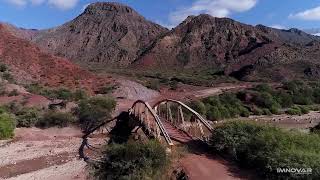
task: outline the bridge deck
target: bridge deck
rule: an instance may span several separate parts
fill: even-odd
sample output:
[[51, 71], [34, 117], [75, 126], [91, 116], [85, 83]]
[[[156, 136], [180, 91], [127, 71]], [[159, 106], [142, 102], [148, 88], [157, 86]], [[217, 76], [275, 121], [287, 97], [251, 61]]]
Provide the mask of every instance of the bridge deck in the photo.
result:
[[162, 121], [163, 124], [171, 139], [178, 142], [183, 143], [187, 143], [193, 140], [191, 137], [184, 132], [180, 130], [179, 130], [168, 122], [166, 121]]

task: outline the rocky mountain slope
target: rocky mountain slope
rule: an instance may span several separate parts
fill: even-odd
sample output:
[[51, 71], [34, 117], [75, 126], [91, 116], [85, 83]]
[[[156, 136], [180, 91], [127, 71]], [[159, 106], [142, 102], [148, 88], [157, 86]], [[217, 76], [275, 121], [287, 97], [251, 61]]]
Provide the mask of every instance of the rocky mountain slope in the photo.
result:
[[28, 41], [15, 36], [8, 30], [6, 26], [0, 24], [0, 63], [8, 66], [10, 70], [10, 73], [14, 78], [17, 83], [22, 84], [38, 83], [46, 86], [55, 87], [82, 88], [92, 92], [105, 85], [111, 82], [111, 79], [99, 77], [76, 65], [72, 64], [69, 60], [51, 55], [40, 51], [39, 48]]
[[166, 69], [169, 67], [177, 70], [186, 69], [215, 69], [227, 75], [230, 75], [242, 80], [256, 80], [261, 79], [270, 80], [282, 80], [306, 75], [311, 76], [318, 76], [318, 56], [319, 38], [295, 29], [287, 30], [279, 30], [260, 25], [254, 26], [243, 24], [228, 18], [216, 18], [209, 15], [200, 15], [198, 16], [190, 16], [178, 26], [154, 43], [150, 48], [143, 52], [139, 58], [134, 62], [133, 67], [148, 68], [161, 68]]
[[139, 52], [143, 50], [156, 38], [163, 33], [168, 31], [164, 28], [147, 20], [131, 8], [117, 3], [95, 3], [88, 6], [83, 13], [73, 20], [61, 26], [43, 31], [39, 31], [34, 37], [33, 41], [45, 50], [59, 56], [65, 57], [74, 61], [82, 63], [87, 62], [106, 64], [109, 66], [113, 65], [121, 67], [126, 66], [138, 57]]
[[297, 78], [320, 78], [320, 66], [319, 58], [320, 37], [313, 36], [297, 29], [281, 30], [260, 25], [254, 26], [248, 25], [226, 18], [217, 18], [207, 15], [191, 16], [175, 28], [170, 31], [145, 19], [130, 7], [116, 3], [93, 3], [83, 13], [73, 20], [61, 26], [43, 31], [32, 31], [31, 38], [20, 33], [21, 36], [34, 42], [43, 50], [62, 57], [66, 57], [86, 67], [88, 63], [92, 63], [99, 67], [124, 67], [134, 70], [138, 67], [140, 71], [148, 70], [160, 72], [167, 71], [187, 71], [191, 73], [195, 71], [208, 70], [219, 75], [229, 75], [241, 80], [271, 80], [276, 81]]

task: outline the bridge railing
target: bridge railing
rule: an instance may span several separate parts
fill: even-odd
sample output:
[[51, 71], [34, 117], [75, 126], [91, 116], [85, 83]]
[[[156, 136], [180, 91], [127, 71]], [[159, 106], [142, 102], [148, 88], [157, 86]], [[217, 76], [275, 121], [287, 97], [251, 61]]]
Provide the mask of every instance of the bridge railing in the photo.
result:
[[140, 100], [137, 100], [133, 105], [129, 111], [130, 115], [131, 115], [138, 119], [147, 132], [147, 134], [150, 134], [155, 137], [159, 140], [161, 141], [163, 136], [165, 140], [168, 145], [172, 146], [174, 144], [173, 143], [169, 135], [163, 125], [159, 117], [148, 103]]
[[171, 99], [167, 99], [157, 103], [154, 105], [154, 109], [157, 114], [161, 119], [161, 120], [165, 120], [178, 129], [183, 131], [195, 139], [207, 140], [208, 136], [210, 135], [213, 130], [213, 127], [197, 112], [185, 104], [180, 101], [175, 100]]

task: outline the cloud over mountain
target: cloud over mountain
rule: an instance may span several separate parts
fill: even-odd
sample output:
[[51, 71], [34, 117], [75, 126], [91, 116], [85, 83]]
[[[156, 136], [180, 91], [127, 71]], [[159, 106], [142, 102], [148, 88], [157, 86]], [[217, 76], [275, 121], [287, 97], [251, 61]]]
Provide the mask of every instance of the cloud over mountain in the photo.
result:
[[294, 14], [290, 14], [289, 17], [289, 18], [302, 20], [315, 21], [319, 21], [320, 19], [320, 6], [310, 9], [308, 9], [304, 11], [299, 12]]
[[43, 4], [51, 6], [62, 10], [66, 10], [74, 8], [77, 4], [78, 4], [79, 0], [5, 0], [9, 3], [18, 6], [23, 7], [29, 5], [29, 4], [34, 5], [43, 5]]
[[244, 12], [249, 10], [253, 8], [257, 3], [257, 0], [197, 0], [189, 7], [185, 7], [181, 8], [174, 12], [169, 15], [169, 19], [172, 24], [177, 24], [181, 22], [187, 17], [190, 15], [209, 14], [215, 17], [227, 17], [234, 13]]

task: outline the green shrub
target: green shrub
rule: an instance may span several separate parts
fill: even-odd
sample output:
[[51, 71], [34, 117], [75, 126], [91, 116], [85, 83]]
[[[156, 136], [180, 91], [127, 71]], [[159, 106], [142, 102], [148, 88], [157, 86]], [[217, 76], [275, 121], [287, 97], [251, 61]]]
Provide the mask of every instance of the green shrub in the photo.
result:
[[8, 81], [8, 82], [12, 82], [10, 83], [14, 82], [14, 78], [13, 77], [9, 72], [6, 72], [2, 74], [2, 78]]
[[170, 81], [169, 86], [170, 84], [170, 89], [173, 90], [177, 90], [178, 86], [178, 81], [172, 80], [174, 81]]
[[55, 97], [54, 98], [58, 99], [67, 100], [71, 100], [73, 96], [73, 94], [70, 90], [63, 88], [59, 88], [61, 89], [55, 90], [54, 89], [53, 93]]
[[254, 107], [252, 112], [253, 112], [254, 115], [258, 115], [259, 116], [264, 114], [263, 110], [257, 107]]
[[192, 101], [188, 104], [189, 106], [190, 107], [196, 111], [201, 114], [206, 114], [206, 107], [204, 103], [198, 100], [194, 100], [196, 101]]
[[38, 110], [33, 108], [25, 108], [20, 111], [16, 113], [17, 121], [17, 127], [32, 127], [36, 125], [40, 120], [41, 119], [40, 114]]
[[15, 119], [10, 115], [4, 112], [4, 111], [2, 108], [3, 112], [1, 113], [0, 114], [0, 140], [5, 139], [12, 138], [14, 135], [15, 123]]
[[274, 90], [272, 90], [272, 87], [271, 87], [267, 84], [261, 84], [257, 85], [254, 89], [257, 91], [262, 92], [266, 92], [270, 93]]
[[66, 127], [69, 125], [76, 123], [76, 118], [70, 113], [59, 112], [51, 111], [47, 111], [43, 116], [37, 123], [36, 126], [43, 128], [58, 127]]
[[[230, 156], [242, 166], [256, 169], [264, 177], [270, 179], [289, 179], [293, 178], [310, 179], [317, 179], [320, 175], [320, 135], [311, 135], [298, 132], [281, 130], [281, 129], [269, 126], [255, 124], [237, 121], [238, 122], [228, 122], [216, 128], [211, 137], [210, 145], [217, 151], [221, 153]], [[312, 174], [308, 175], [301, 175], [285, 173], [281, 174], [277, 173], [277, 168], [312, 168]]]
[[292, 98], [293, 97], [289, 94], [283, 91], [281, 91], [277, 93], [276, 96], [276, 100], [282, 107], [286, 108], [290, 107], [294, 105]]
[[12, 96], [18, 96], [19, 94], [17, 90], [15, 89], [13, 90], [7, 95], [11, 97]]
[[287, 114], [292, 115], [302, 115], [302, 112], [299, 106], [295, 106], [291, 108], [289, 108], [286, 112]]
[[314, 127], [313, 127], [309, 130], [313, 133], [319, 134], [320, 136], [320, 123]]
[[263, 110], [263, 115], [271, 116], [272, 114], [270, 110], [266, 108], [261, 109]]
[[206, 117], [207, 115], [207, 119], [212, 120], [218, 120], [222, 119], [222, 116], [218, 108], [219, 107], [211, 106], [207, 109]]
[[301, 106], [299, 107], [300, 109], [302, 114], [307, 114], [311, 111], [310, 110], [307, 106]]
[[146, 87], [154, 90], [159, 91], [160, 89], [160, 82], [157, 80], [151, 80], [153, 81], [148, 81]]
[[82, 128], [84, 131], [88, 131], [92, 128], [98, 125], [108, 119], [111, 118], [111, 114], [116, 106], [116, 102], [113, 98], [109, 97], [93, 97], [93, 98], [82, 100], [80, 101], [79, 106], [77, 110], [77, 112], [79, 119], [79, 123], [81, 124]]
[[87, 94], [84, 90], [78, 89], [73, 93], [73, 100], [78, 101], [83, 100], [88, 98], [88, 95]]
[[0, 66], [0, 72], [4, 73], [4, 71], [5, 73], [8, 69], [7, 65], [1, 63]]
[[94, 174], [96, 178], [94, 179], [126, 179], [139, 180], [162, 179], [166, 179], [166, 171], [169, 163], [169, 159], [166, 154], [165, 148], [159, 143], [155, 141], [148, 141], [147, 143], [131, 142], [124, 144], [112, 144], [107, 146], [105, 151], [103, 160], [95, 170]]
[[115, 89], [116, 91], [117, 87], [113, 85], [109, 85], [109, 86], [102, 87], [99, 91], [100, 94], [110, 94], [114, 92]]

